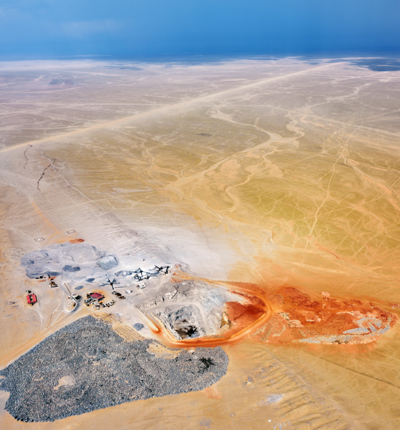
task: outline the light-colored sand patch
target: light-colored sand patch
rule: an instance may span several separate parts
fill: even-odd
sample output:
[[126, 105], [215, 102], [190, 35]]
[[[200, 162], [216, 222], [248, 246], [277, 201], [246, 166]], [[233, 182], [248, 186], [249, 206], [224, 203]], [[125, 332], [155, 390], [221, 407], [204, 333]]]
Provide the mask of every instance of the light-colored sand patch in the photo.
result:
[[69, 375], [59, 379], [58, 384], [58, 385], [54, 387], [54, 390], [58, 390], [60, 387], [67, 386], [72, 386], [75, 384], [75, 380], [73, 376]]
[[131, 327], [121, 324], [114, 324], [112, 327], [115, 332], [120, 336], [127, 342], [133, 342], [144, 339], [136, 330]]
[[158, 343], [151, 343], [148, 349], [146, 350], [157, 357], [167, 359], [173, 359], [177, 357], [181, 352], [181, 350], [175, 350], [167, 348], [162, 345]]

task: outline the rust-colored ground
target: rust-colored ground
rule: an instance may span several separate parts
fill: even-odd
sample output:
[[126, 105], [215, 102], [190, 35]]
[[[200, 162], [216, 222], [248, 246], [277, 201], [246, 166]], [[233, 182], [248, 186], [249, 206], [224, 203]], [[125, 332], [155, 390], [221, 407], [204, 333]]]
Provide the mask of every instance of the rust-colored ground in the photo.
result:
[[82, 239], [72, 239], [68, 242], [75, 244], [76, 243], [81, 243], [85, 241]]
[[[373, 302], [351, 298], [332, 298], [328, 292], [323, 292], [321, 297], [305, 293], [298, 288], [287, 285], [273, 288], [253, 283], [239, 282], [227, 282], [219, 281], [218, 283], [227, 287], [238, 296], [238, 301], [230, 301], [225, 304], [225, 317], [229, 323], [225, 325], [221, 324], [221, 333], [216, 336], [182, 340], [176, 341], [159, 321], [153, 321], [156, 328], [153, 332], [172, 347], [186, 347], [217, 346], [235, 342], [245, 337], [272, 344], [286, 344], [300, 342], [312, 344], [364, 344], [376, 341], [384, 333], [394, 326], [398, 318], [395, 314], [383, 309]], [[198, 279], [182, 272], [176, 272], [172, 281], [178, 282], [184, 279]], [[385, 307], [394, 307], [393, 302]]]
[[333, 298], [327, 293], [322, 293], [322, 298], [316, 299], [294, 287], [284, 286], [272, 294], [268, 295], [267, 298], [274, 312], [272, 318], [253, 336], [257, 339], [271, 343], [281, 344], [290, 342], [303, 341], [311, 343], [368, 343], [374, 341], [384, 332], [394, 325], [397, 320], [397, 316], [380, 308], [376, 304], [355, 299]]

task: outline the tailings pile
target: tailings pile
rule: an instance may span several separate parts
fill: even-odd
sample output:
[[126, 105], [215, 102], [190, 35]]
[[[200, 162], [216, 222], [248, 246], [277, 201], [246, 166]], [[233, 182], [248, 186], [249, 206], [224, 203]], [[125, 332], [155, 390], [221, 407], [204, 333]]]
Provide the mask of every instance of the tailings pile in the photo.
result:
[[0, 388], [11, 393], [6, 405], [6, 410], [18, 420], [28, 422], [39, 421], [52, 421], [135, 400], [201, 390], [217, 382], [226, 372], [229, 358], [221, 348], [197, 348], [190, 351], [180, 351], [173, 360], [152, 353], [159, 343], [153, 340], [140, 339], [133, 342], [127, 342], [114, 331], [110, 324], [90, 316], [79, 320], [53, 334], [6, 368], [0, 372], [4, 378]]

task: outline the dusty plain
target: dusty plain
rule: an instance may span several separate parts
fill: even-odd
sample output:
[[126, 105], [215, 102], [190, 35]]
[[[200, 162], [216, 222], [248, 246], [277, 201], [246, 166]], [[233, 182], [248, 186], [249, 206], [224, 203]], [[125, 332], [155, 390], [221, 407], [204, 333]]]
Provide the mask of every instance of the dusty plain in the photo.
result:
[[[10, 429], [179, 429], [190, 428], [231, 429], [396, 429], [400, 427], [400, 333], [397, 319], [400, 309], [400, 70], [373, 70], [358, 59], [310, 61], [290, 58], [270, 60], [239, 60], [217, 63], [167, 64], [85, 61], [0, 63], [0, 191], [1, 195], [0, 364], [2, 369], [54, 332], [94, 311], [83, 306], [69, 314], [63, 307], [66, 292], [27, 277], [20, 259], [28, 253], [80, 239], [125, 261], [128, 257], [174, 265], [179, 282], [188, 277], [254, 295], [265, 299], [265, 318], [237, 324], [240, 336], [213, 340], [212, 345], [220, 344], [229, 358], [228, 371], [216, 384], [200, 391], [134, 401], [47, 423], [20, 423], [4, 410], [0, 416], [0, 427]], [[187, 344], [159, 334], [133, 305], [131, 309], [118, 302], [114, 309], [122, 324], [144, 323], [143, 337], [153, 338], [170, 347], [185, 348]], [[353, 328], [353, 319], [334, 323], [344, 313], [370, 322]], [[28, 288], [38, 294], [38, 303], [28, 307], [25, 296]], [[208, 345], [198, 339], [187, 347]], [[9, 394], [1, 392], [2, 410]], [[230, 318], [234, 324], [236, 309], [230, 308]]]

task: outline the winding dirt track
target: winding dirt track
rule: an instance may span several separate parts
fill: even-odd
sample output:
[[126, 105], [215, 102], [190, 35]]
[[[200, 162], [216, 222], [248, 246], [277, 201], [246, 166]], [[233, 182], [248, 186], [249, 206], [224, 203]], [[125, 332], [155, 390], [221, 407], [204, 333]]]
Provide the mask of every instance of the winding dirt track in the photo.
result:
[[122, 124], [129, 121], [159, 113], [166, 112], [170, 110], [182, 108], [194, 103], [199, 102], [206, 101], [222, 95], [227, 95], [234, 92], [259, 86], [269, 82], [271, 82], [299, 75], [306, 74], [311, 71], [331, 67], [338, 63], [331, 63], [288, 74], [260, 80], [256, 82], [225, 90], [216, 93], [169, 105], [164, 106], [137, 114], [111, 121], [97, 124], [92, 126], [65, 133], [47, 137], [42, 139], [31, 141], [23, 143], [3, 149], [0, 152], [1, 153], [28, 146], [53, 141], [67, 137], [74, 136], [87, 132], [95, 131], [100, 129]]

